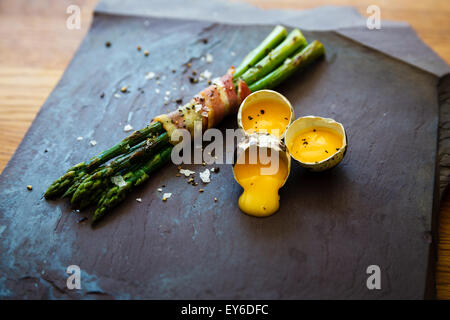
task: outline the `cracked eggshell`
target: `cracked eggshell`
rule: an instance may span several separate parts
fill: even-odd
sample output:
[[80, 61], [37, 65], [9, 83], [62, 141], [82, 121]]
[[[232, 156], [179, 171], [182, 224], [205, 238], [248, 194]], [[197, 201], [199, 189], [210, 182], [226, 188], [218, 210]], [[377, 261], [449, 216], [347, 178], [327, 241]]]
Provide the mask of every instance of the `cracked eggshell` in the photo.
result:
[[291, 123], [295, 120], [295, 114], [294, 109], [288, 99], [281, 94], [277, 92], [272, 90], [265, 89], [263, 90], [256, 91], [247, 96], [241, 104], [237, 114], [237, 118], [238, 126], [245, 131], [243, 124], [242, 117], [243, 112], [245, 108], [259, 101], [270, 100], [274, 100], [281, 103], [283, 105], [289, 110], [291, 116], [284, 132], [280, 135], [279, 139], [284, 139], [287, 129]]
[[334, 131], [342, 137], [342, 146], [339, 150], [332, 154], [328, 158], [316, 163], [310, 163], [302, 162], [297, 159], [290, 153], [292, 157], [303, 167], [316, 172], [327, 170], [332, 168], [341, 162], [347, 150], [347, 138], [345, 130], [342, 124], [330, 118], [325, 118], [314, 116], [308, 116], [299, 118], [292, 123], [286, 131], [285, 140], [286, 145], [289, 151], [289, 146], [291, 146], [295, 138], [299, 132], [307, 131], [308, 129], [319, 128], [325, 128]]
[[242, 161], [241, 157], [244, 157], [247, 149], [256, 147], [257, 148], [268, 148], [277, 152], [279, 152], [281, 158], [286, 162], [288, 170], [282, 186], [285, 184], [289, 176], [291, 168], [291, 157], [285, 145], [282, 140], [278, 138], [267, 133], [254, 133], [246, 135], [238, 145], [235, 154], [234, 162], [233, 167], [233, 175], [235, 180], [239, 183], [238, 179], [236, 179], [234, 168], [238, 160]]

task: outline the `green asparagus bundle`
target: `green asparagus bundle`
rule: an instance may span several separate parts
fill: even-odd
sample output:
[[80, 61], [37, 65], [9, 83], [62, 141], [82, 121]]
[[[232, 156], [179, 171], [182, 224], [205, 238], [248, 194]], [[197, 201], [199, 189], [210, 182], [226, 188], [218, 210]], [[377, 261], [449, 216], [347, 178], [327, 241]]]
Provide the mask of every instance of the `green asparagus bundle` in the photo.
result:
[[102, 192], [91, 223], [94, 224], [100, 219], [112, 208], [125, 199], [126, 195], [132, 190], [132, 188], [137, 186], [148, 180], [151, 173], [154, 172], [170, 160], [170, 156], [172, 149], [172, 145], [167, 145], [163, 150], [141, 166], [127, 173], [122, 177], [125, 182], [123, 186], [115, 185], [108, 189]]
[[[61, 196], [70, 198], [73, 206], [83, 208], [95, 204], [96, 208], [92, 220], [93, 224], [99, 221], [110, 210], [126, 198], [127, 194], [134, 188], [149, 179], [150, 174], [158, 170], [161, 166], [169, 161], [171, 151], [173, 147], [169, 138], [170, 133], [162, 122], [154, 121], [147, 127], [137, 131], [114, 146], [94, 157], [71, 168], [51, 185], [45, 193], [45, 199]], [[235, 70], [232, 76], [232, 82], [235, 86], [236, 91], [240, 91], [243, 82], [252, 92], [266, 88], [272, 88], [280, 84], [295, 72], [302, 69], [324, 54], [324, 46], [318, 41], [314, 41], [309, 45], [300, 30], [295, 29], [288, 34], [285, 28], [278, 25], [256, 48], [249, 53]]]
[[135, 132], [117, 144], [96, 156], [92, 158], [87, 162], [82, 162], [72, 167], [62, 176], [51, 184], [43, 196], [48, 199], [60, 196], [76, 182], [88, 173], [111, 159], [128, 151], [133, 146], [144, 140], [152, 134], [159, 134], [163, 132], [162, 124], [155, 122], [144, 128]]
[[169, 139], [167, 133], [163, 133], [152, 140], [147, 140], [144, 145], [127, 156], [112, 162], [107, 166], [102, 169], [97, 171], [82, 181], [77, 188], [72, 197], [71, 202], [73, 206], [83, 203], [82, 208], [88, 205], [97, 198], [93, 197], [90, 202], [83, 199], [85, 199], [106, 185], [112, 176], [118, 172], [126, 169], [137, 163], [142, 162], [149, 158], [162, 148], [168, 144]]

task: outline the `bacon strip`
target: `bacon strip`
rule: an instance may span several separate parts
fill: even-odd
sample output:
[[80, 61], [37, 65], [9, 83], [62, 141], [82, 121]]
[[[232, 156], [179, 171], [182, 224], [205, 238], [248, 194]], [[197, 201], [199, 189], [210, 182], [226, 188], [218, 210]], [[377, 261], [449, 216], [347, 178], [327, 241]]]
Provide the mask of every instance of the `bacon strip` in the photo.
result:
[[[244, 81], [240, 79], [238, 83], [238, 100], [237, 105], [240, 106], [240, 105], [243, 101], [251, 92], [251, 91], [248, 86]], [[239, 108], [239, 107], [234, 111], [237, 112]]]
[[[251, 92], [247, 85], [243, 80], [239, 80], [236, 91], [233, 79], [234, 68], [230, 68], [226, 74], [219, 79], [213, 81], [213, 84], [202, 91], [197, 95], [188, 103], [177, 110], [168, 114], [163, 114], [154, 118], [153, 121], [160, 121], [170, 138], [174, 130], [183, 128], [189, 130], [192, 135], [194, 132], [194, 123], [201, 120], [203, 132], [209, 128], [215, 127], [228, 115], [237, 113], [240, 104]], [[180, 141], [170, 141], [175, 145]]]

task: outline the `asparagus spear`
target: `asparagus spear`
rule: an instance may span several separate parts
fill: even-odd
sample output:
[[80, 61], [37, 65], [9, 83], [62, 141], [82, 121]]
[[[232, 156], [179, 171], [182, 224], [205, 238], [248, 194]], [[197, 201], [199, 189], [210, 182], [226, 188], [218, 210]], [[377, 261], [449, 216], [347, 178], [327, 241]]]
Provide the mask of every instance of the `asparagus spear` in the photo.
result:
[[128, 151], [133, 146], [146, 139], [150, 134], [158, 134], [164, 131], [162, 124], [158, 122], [154, 122], [148, 126], [135, 132], [120, 142], [109, 149], [92, 158], [87, 162], [82, 162], [72, 167], [62, 176], [53, 182], [45, 192], [44, 197], [48, 199], [62, 195], [68, 190], [70, 186], [83, 177], [85, 174], [90, 172], [102, 164], [115, 157]]
[[[104, 169], [106, 167], [104, 166], [100, 166], [91, 172], [87, 173], [88, 172], [81, 172], [83, 173], [80, 177], [76, 178], [69, 188], [67, 190], [61, 197], [64, 198], [72, 198], [73, 195], [81, 183], [87, 178], [97, 172]], [[145, 145], [148, 141], [143, 141], [130, 148], [128, 152], [120, 156], [116, 159], [111, 162], [111, 163], [119, 161], [121, 161], [127, 157], [136, 150], [140, 148]]]
[[123, 176], [125, 183], [123, 186], [119, 186], [115, 185], [111, 188], [103, 193], [100, 198], [92, 219], [92, 224], [96, 223], [113, 207], [125, 199], [126, 196], [132, 188], [139, 185], [149, 179], [150, 174], [158, 169], [164, 164], [169, 161], [172, 148], [172, 146], [168, 146], [140, 167], [128, 173]]
[[169, 143], [169, 138], [167, 133], [163, 133], [153, 140], [147, 140], [148, 142], [140, 148], [139, 148], [129, 155], [111, 163], [107, 166], [91, 175], [82, 181], [74, 193], [71, 200], [72, 205], [76, 205], [83, 202], [86, 207], [90, 202], [85, 200], [88, 199], [95, 200], [95, 197], [90, 197], [94, 194], [96, 194], [97, 190], [104, 187], [111, 176], [120, 171], [130, 167], [134, 164], [144, 161], [154, 155], [156, 152]]
[[294, 28], [289, 34], [285, 40], [266, 56], [254, 66], [247, 70], [240, 78], [245, 81], [247, 85], [251, 84], [262, 78], [269, 73], [279, 66], [285, 59], [307, 44], [307, 42], [300, 30]]
[[273, 30], [261, 43], [246, 56], [238, 67], [237, 67], [233, 76], [233, 80], [236, 80], [243, 74], [251, 67], [253, 66], [264, 57], [283, 40], [284, 40], [287, 34], [286, 30], [283, 26], [277, 25]]
[[162, 124], [159, 122], [152, 122], [150, 125], [140, 130], [134, 132], [129, 136], [120, 142], [109, 149], [94, 157], [90, 159], [90, 160], [86, 165], [87, 172], [97, 167], [101, 164], [117, 156], [126, 152], [133, 146], [145, 140], [149, 135], [162, 133], [164, 130]]
[[45, 199], [53, 198], [58, 196], [65, 192], [72, 184], [75, 180], [81, 177], [84, 172], [85, 167], [85, 163], [83, 162], [78, 164], [67, 170], [65, 174], [53, 182], [46, 191], [44, 195]]
[[[85, 195], [77, 204], [78, 208], [81, 210], [95, 203], [97, 203], [105, 191], [105, 190], [109, 190], [113, 185], [113, 184], [110, 178], [109, 178], [102, 180], [102, 185], [98, 188], [90, 193]], [[139, 166], [140, 165], [136, 165], [129, 167], [119, 171], [115, 174], [122, 176], [129, 172], [133, 170], [136, 170]]]
[[252, 83], [249, 87], [252, 92], [263, 89], [269, 89], [275, 87], [281, 83], [294, 73], [303, 68], [307, 66], [325, 53], [325, 50], [322, 43], [316, 40], [315, 40], [305, 48], [301, 50], [297, 53], [291, 58], [286, 59], [284, 63], [278, 68], [263, 78], [256, 82]]

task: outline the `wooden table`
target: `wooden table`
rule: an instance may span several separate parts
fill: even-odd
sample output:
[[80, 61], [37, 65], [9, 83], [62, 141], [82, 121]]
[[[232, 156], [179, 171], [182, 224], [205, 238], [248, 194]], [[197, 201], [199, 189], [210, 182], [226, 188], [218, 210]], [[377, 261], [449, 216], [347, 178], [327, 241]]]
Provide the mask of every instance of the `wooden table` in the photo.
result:
[[[58, 81], [88, 29], [92, 18], [92, 13], [97, 0], [43, 0], [39, 1], [13, 0], [5, 0], [0, 3], [0, 146], [0, 170], [1, 172], [14, 152], [43, 103]], [[370, 0], [246, 0], [254, 5], [266, 8], [303, 9], [323, 5], [353, 5], [365, 16], [367, 6], [374, 4], [380, 6], [382, 19], [408, 21], [422, 40], [436, 51], [446, 62], [450, 64], [450, 2], [446, 0], [432, 0], [428, 1], [388, 0], [375, 1]], [[450, 299], [450, 195], [447, 195], [441, 206], [439, 234], [438, 255], [436, 278], [437, 294], [439, 299]], [[81, 8], [81, 29], [70, 30], [66, 27], [67, 7], [73, 3]]]

